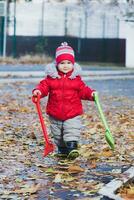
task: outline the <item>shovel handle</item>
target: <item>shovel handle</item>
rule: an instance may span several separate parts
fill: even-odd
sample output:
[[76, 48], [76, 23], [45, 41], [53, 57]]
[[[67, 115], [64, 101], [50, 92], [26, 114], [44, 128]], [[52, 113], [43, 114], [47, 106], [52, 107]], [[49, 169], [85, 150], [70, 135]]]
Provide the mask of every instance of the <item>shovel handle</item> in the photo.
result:
[[114, 150], [115, 146], [114, 148], [114, 140], [112, 135], [110, 131], [106, 120], [100, 104], [98, 94], [96, 93], [94, 93], [94, 98], [97, 108], [98, 108], [101, 119], [104, 125], [106, 130], [105, 137], [107, 142], [112, 150]]
[[95, 102], [97, 107], [102, 121], [105, 127], [105, 129], [109, 131], [109, 128], [106, 120], [104, 114], [102, 110], [102, 108], [99, 101], [99, 97], [97, 92], [95, 92], [94, 95]]

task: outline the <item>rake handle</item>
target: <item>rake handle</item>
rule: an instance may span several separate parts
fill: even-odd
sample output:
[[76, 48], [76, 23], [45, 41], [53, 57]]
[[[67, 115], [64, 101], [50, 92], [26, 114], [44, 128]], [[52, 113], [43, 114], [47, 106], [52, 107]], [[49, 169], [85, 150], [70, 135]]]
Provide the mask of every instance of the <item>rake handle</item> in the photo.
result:
[[38, 114], [42, 129], [46, 143], [49, 144], [51, 143], [49, 140], [46, 127], [44, 121], [41, 110], [40, 105], [40, 95], [37, 95], [37, 97], [34, 97], [33, 95], [32, 99], [33, 103], [35, 103]]

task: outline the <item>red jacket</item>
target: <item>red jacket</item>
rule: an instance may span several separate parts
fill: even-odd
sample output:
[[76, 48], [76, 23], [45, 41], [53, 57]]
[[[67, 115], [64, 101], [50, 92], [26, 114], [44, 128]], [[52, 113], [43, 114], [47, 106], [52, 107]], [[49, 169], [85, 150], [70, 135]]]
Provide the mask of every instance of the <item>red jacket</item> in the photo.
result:
[[66, 74], [64, 74], [61, 72], [57, 72], [57, 77], [53, 77], [54, 74], [50, 75], [48, 72], [46, 78], [41, 81], [37, 86], [38, 87], [35, 88], [40, 90], [42, 94], [41, 97], [43, 97], [49, 95], [48, 98], [47, 109], [47, 114], [59, 120], [66, 120], [82, 114], [83, 113], [82, 104], [81, 100], [90, 100], [92, 101], [93, 99], [91, 95], [94, 90], [85, 85], [86, 84], [82, 81], [80, 76], [76, 75], [72, 78], [70, 77], [74, 74], [77, 74], [75, 69], [72, 73], [72, 71]]

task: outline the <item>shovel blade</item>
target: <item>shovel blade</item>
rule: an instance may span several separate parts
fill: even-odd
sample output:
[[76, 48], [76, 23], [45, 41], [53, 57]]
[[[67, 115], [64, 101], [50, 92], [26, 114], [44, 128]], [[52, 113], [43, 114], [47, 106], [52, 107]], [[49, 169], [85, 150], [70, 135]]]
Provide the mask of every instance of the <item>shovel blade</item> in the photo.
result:
[[105, 137], [106, 140], [111, 149], [114, 150], [115, 149], [114, 140], [112, 136], [112, 135], [109, 130], [106, 130]]
[[46, 143], [46, 145], [44, 151], [44, 156], [45, 158], [48, 154], [53, 152], [55, 148], [54, 144], [50, 143]]

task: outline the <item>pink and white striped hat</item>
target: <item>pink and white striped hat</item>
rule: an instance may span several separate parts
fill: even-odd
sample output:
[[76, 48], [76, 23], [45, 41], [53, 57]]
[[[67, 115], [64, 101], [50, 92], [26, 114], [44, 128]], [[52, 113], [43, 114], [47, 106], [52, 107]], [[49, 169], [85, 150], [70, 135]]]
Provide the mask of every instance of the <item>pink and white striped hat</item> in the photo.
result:
[[60, 45], [56, 50], [56, 55], [55, 56], [56, 60], [56, 64], [58, 64], [62, 61], [64, 60], [68, 60], [72, 62], [73, 65], [75, 61], [74, 51], [72, 47], [67, 44], [69, 43], [66, 42], [61, 43], [61, 47]]

